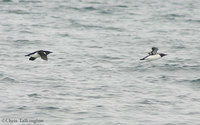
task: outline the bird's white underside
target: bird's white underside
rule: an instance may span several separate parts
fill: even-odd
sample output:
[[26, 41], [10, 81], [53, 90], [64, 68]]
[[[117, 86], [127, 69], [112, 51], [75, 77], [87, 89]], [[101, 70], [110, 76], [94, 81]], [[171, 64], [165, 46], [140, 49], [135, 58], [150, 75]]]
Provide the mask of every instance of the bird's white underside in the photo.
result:
[[150, 61], [156, 60], [161, 58], [162, 57], [158, 54], [154, 55], [152, 55], [148, 56], [145, 60]]
[[34, 54], [30, 56], [36, 58], [40, 57], [41, 56], [37, 53]]

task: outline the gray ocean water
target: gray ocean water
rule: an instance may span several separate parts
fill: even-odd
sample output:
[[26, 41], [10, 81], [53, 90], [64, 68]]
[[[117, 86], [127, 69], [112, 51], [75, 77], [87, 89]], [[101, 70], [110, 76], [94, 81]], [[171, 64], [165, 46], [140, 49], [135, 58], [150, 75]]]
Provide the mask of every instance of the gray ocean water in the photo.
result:
[[[97, 0], [0, 0], [0, 125], [200, 125], [200, 12], [200, 0]], [[148, 62], [138, 60], [147, 55], [153, 46], [158, 47], [160, 52], [169, 54], [167, 56], [155, 61]], [[40, 49], [54, 52], [48, 56], [49, 60], [45, 61], [40, 59], [34, 61], [30, 61], [24, 55]]]

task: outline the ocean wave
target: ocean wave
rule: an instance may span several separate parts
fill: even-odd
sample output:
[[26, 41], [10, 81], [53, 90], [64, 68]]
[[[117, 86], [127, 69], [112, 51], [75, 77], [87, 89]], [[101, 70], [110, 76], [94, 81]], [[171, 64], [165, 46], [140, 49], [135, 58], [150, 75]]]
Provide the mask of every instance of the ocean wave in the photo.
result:
[[199, 83], [200, 85], [200, 78], [196, 79], [190, 81], [193, 83]]
[[25, 10], [9, 10], [8, 13], [17, 14], [24, 14], [22, 15], [26, 14], [29, 15], [31, 13]]
[[38, 107], [38, 109], [49, 110], [56, 110], [60, 108], [58, 107], [50, 106], [44, 107], [40, 107], [42, 106]]
[[1, 79], [1, 81], [11, 83], [19, 83], [17, 80], [11, 77], [5, 77]]

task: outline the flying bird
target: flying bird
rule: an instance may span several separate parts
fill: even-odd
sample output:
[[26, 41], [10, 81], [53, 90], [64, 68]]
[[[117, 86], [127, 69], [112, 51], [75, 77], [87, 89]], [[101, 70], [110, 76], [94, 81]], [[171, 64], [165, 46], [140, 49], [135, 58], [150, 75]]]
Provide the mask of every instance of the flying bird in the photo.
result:
[[139, 60], [144, 60], [151, 61], [159, 59], [167, 55], [168, 54], [161, 53], [157, 53], [158, 49], [157, 47], [152, 47], [152, 51], [147, 54], [150, 54], [145, 57]]
[[29, 60], [33, 61], [34, 60], [39, 57], [42, 57], [40, 58], [47, 61], [48, 60], [47, 55], [53, 52], [50, 51], [40, 50], [37, 51], [33, 52], [26, 55], [24, 56], [30, 56]]

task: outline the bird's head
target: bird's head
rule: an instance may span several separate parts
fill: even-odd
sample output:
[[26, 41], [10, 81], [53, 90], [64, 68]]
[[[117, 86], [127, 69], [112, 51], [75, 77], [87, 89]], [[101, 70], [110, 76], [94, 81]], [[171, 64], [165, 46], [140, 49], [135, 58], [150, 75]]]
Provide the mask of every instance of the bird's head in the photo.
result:
[[46, 55], [51, 54], [49, 53], [54, 53], [50, 51], [45, 51]]
[[162, 57], [167, 56], [167, 54], [162, 53], [158, 54]]

